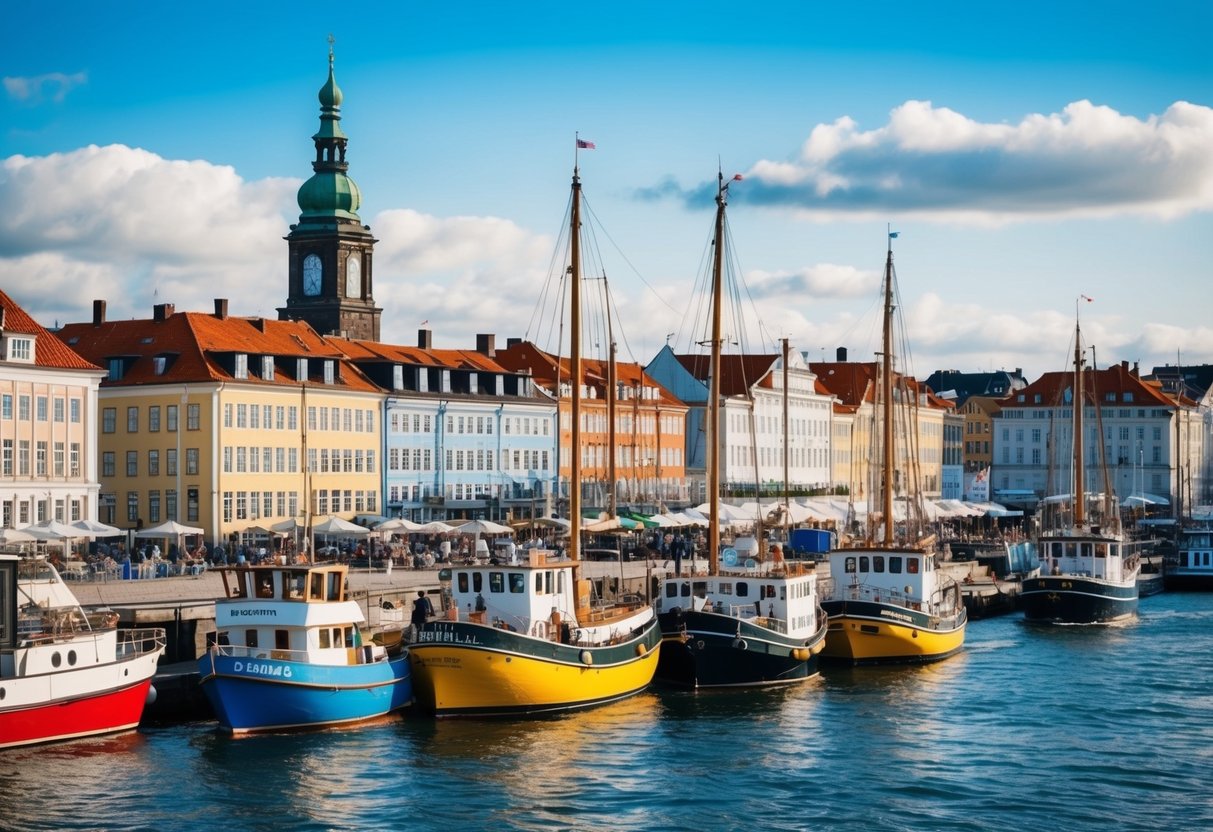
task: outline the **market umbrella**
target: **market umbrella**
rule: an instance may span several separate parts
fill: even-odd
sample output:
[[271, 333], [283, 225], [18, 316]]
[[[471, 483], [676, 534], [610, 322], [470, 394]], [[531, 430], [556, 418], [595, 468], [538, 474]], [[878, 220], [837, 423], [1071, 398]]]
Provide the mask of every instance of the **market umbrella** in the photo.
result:
[[485, 520], [472, 520], [457, 526], [454, 530], [459, 533], [464, 534], [513, 534], [514, 530], [511, 527]]
[[373, 527], [373, 531], [379, 533], [414, 532], [421, 531], [424, 525], [402, 518], [393, 518], [380, 523]]
[[367, 536], [371, 530], [336, 516], [330, 516], [322, 522], [313, 526], [312, 530], [314, 534], [357, 536]]
[[22, 531], [33, 536], [36, 540], [47, 541], [62, 541], [86, 537], [90, 538], [96, 536], [92, 533], [87, 532], [58, 520], [51, 519], [25, 527]]
[[19, 530], [10, 528], [0, 529], [0, 543], [6, 544], [15, 543], [32, 542], [39, 539], [35, 536], [23, 530]]
[[421, 525], [416, 531], [423, 533], [428, 533], [447, 534], [456, 531], [456, 527], [447, 524], [440, 521], [431, 521]]
[[123, 530], [117, 528], [94, 520], [84, 519], [71, 524], [73, 528], [78, 529], [85, 533], [85, 536], [96, 537], [112, 537], [124, 534]]

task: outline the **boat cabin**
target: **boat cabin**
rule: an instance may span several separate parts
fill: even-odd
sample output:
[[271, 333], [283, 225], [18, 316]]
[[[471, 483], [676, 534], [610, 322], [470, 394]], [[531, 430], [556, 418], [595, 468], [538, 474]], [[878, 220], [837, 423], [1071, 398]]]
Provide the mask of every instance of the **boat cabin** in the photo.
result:
[[1213, 530], [1205, 529], [1196, 529], [1184, 531], [1181, 546], [1177, 554], [1179, 567], [1190, 569], [1200, 569], [1213, 572]]
[[349, 597], [346, 566], [342, 564], [319, 564], [315, 565], [234, 567], [221, 568], [226, 596], [216, 602], [217, 643], [230, 655], [336, 665], [367, 663], [375, 659], [372, 646], [363, 644], [360, 627], [365, 620], [361, 607]]
[[811, 564], [807, 565], [796, 563], [778, 571], [723, 572], [715, 575], [665, 578], [662, 582], [656, 605], [659, 613], [677, 608], [712, 611], [737, 618], [752, 619], [760, 626], [794, 636], [808, 637], [818, 630], [816, 611], [818, 603], [816, 576]]
[[557, 560], [548, 553], [529, 549], [527, 561], [514, 565], [470, 565], [451, 569], [449, 616], [543, 638], [554, 638], [553, 628], [576, 625], [574, 592], [581, 591], [584, 608], [589, 608], [590, 581], [583, 579], [575, 590], [573, 578], [573, 561]]
[[1130, 545], [1113, 539], [1101, 538], [1059, 537], [1055, 538], [1042, 538], [1039, 543], [1042, 574], [1073, 575], [1116, 581], [1122, 580], [1126, 574], [1126, 559], [1129, 555]]
[[834, 586], [834, 598], [896, 603], [917, 610], [933, 601], [938, 587], [935, 558], [933, 554], [915, 549], [891, 549], [885, 550], [866, 548], [836, 550], [830, 553], [831, 578]]

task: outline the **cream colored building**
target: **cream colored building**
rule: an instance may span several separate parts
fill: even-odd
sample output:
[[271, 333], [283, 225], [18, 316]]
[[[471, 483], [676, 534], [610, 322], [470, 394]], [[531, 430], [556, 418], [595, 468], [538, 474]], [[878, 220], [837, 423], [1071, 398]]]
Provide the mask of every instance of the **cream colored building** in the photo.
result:
[[67, 523], [85, 519], [96, 519], [98, 489], [96, 465], [96, 413], [98, 386], [105, 373], [72, 351], [36, 322], [8, 295], [0, 290], [0, 527], [18, 528], [52, 518]]
[[205, 529], [207, 542], [220, 542], [292, 519], [302, 525], [331, 514], [352, 520], [357, 514], [380, 514], [382, 395], [352, 364], [305, 323], [228, 316], [226, 301], [218, 300], [213, 313], [176, 313], [170, 304], [156, 305], [152, 319], [107, 322], [104, 302], [95, 302], [93, 322], [66, 325], [58, 334], [63, 341], [109, 372], [99, 393], [100, 520], [128, 530], [173, 519]]

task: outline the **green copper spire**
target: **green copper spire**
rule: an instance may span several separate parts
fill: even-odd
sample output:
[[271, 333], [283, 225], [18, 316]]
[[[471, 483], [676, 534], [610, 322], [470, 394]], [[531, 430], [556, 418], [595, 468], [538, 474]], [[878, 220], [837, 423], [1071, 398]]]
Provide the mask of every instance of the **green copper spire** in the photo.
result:
[[301, 212], [300, 221], [305, 222], [335, 218], [362, 222], [357, 214], [361, 199], [358, 187], [347, 174], [348, 166], [345, 155], [348, 138], [340, 127], [340, 107], [343, 95], [335, 80], [334, 68], [333, 39], [330, 34], [329, 71], [327, 80], [318, 93], [321, 110], [319, 131], [312, 136], [316, 150], [316, 157], [313, 163], [314, 175], [300, 187], [297, 198]]

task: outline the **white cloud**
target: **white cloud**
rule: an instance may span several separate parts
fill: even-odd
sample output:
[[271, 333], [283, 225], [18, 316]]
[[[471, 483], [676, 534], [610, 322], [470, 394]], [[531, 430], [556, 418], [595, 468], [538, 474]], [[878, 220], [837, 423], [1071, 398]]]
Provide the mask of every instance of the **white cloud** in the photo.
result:
[[69, 74], [57, 72], [25, 77], [15, 76], [2, 78], [3, 85], [10, 98], [30, 104], [37, 104], [47, 99], [61, 103], [73, 89], [88, 82], [87, 73], [81, 72]]
[[[892, 111], [887, 124], [865, 132], [849, 116], [814, 128], [793, 161], [758, 160], [746, 174], [746, 187], [733, 194], [734, 201], [802, 210], [804, 216], [817, 219], [868, 218], [896, 212], [904, 218], [988, 224], [1057, 217], [1103, 217], [1124, 215], [1170, 218], [1213, 208], [1213, 108], [1179, 101], [1160, 114], [1141, 119], [1086, 101], [1072, 102], [1059, 113], [1027, 115], [1017, 124], [986, 124], [927, 101], [908, 101]], [[692, 205], [704, 201], [700, 188], [686, 197]]]

